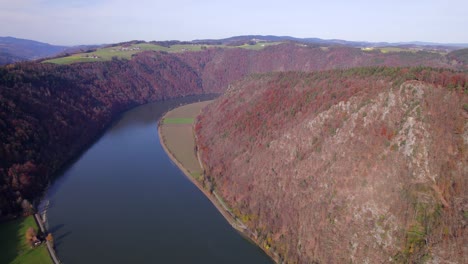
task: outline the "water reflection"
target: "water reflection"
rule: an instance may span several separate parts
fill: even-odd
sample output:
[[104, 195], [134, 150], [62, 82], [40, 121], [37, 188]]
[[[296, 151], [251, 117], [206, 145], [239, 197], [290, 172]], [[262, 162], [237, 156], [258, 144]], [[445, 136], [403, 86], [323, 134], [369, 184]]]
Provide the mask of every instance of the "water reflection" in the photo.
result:
[[157, 134], [157, 121], [161, 114], [181, 103], [193, 102], [213, 97], [193, 97], [142, 106], [125, 113], [113, 126], [56, 180], [47, 193], [43, 204], [49, 204], [48, 213], [48, 226], [57, 240], [56, 246], [58, 255], [64, 263], [267, 263], [271, 263], [270, 259], [256, 246], [247, 241], [230, 226], [205, 196], [195, 187], [169, 159], [160, 144]]

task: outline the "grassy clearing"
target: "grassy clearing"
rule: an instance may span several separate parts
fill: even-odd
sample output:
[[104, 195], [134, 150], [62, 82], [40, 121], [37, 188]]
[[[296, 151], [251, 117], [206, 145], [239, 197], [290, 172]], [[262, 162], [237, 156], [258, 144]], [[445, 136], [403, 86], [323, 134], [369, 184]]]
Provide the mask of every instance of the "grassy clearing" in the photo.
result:
[[25, 218], [15, 220], [3, 223], [0, 224], [0, 263], [12, 263], [39, 264], [52, 263], [45, 244], [42, 245], [36, 248], [31, 248], [27, 243], [25, 237], [26, 230], [30, 227], [34, 228], [37, 233], [38, 228], [33, 217], [30, 216]]
[[134, 44], [127, 47], [119, 46], [103, 48], [97, 50], [93, 52], [85, 53], [79, 53], [64, 57], [46, 60], [42, 63], [66, 64], [81, 62], [109, 61], [114, 57], [121, 59], [130, 59], [134, 54], [145, 51], [162, 51], [172, 53], [195, 51], [200, 51], [207, 48], [241, 48], [255, 50], [259, 50], [268, 46], [280, 44], [280, 42], [269, 42], [267, 43], [258, 43], [254, 45], [231, 46], [219, 45], [206, 45], [196, 44], [174, 45], [168, 47], [147, 43]]
[[128, 47], [118, 46], [114, 47], [110, 47], [99, 49], [93, 52], [85, 53], [80, 53], [74, 54], [70, 56], [48, 60], [44, 61], [44, 63], [67, 64], [79, 62], [108, 61], [115, 57], [122, 59], [130, 59], [132, 55], [140, 52], [149, 50], [158, 51], [167, 51], [167, 48], [157, 45], [150, 44], [146, 43], [132, 45]]
[[212, 101], [201, 102], [187, 105], [174, 109], [166, 114], [163, 120], [160, 128], [160, 132], [163, 139], [163, 143], [175, 159], [187, 170], [191, 177], [198, 181], [202, 180], [202, 171], [195, 153], [195, 144], [192, 126], [196, 116], [200, 113], [201, 109]]
[[240, 48], [252, 50], [260, 50], [266, 47], [280, 44], [283, 42], [263, 42], [265, 43], [260, 42], [253, 45], [246, 44], [239, 46], [232, 46], [232, 48]]
[[428, 49], [417, 48], [397, 47], [367, 47], [365, 48], [361, 48], [362, 51], [369, 51], [367, 52], [375, 51], [379, 51], [384, 54], [389, 53], [400, 53], [404, 52], [417, 53], [422, 51], [429, 52], [442, 55], [447, 54], [446, 52], [442, 50]]
[[163, 119], [163, 124], [193, 124], [194, 120], [194, 118], [167, 118]]
[[414, 53], [418, 51], [418, 50], [406, 48], [392, 47], [385, 47], [383, 48], [379, 48], [380, 52], [382, 53], [399, 52], [412, 52]]
[[134, 54], [145, 51], [163, 51], [172, 53], [190, 51], [198, 51], [202, 50], [203, 45], [174, 45], [168, 48], [162, 46], [149, 43], [139, 43], [141, 44], [136, 44], [125, 47], [122, 46], [110, 47], [99, 49], [93, 52], [85, 53], [79, 53], [75, 54], [65, 57], [48, 60], [44, 61], [44, 63], [67, 64], [79, 62], [109, 61], [114, 57], [121, 59], [130, 59]]
[[199, 181], [202, 180], [202, 173], [200, 172], [192, 172], [191, 175], [193, 178]]
[[361, 48], [362, 51], [374, 51], [376, 50], [381, 52], [382, 53], [389, 53], [406, 52], [410, 52], [415, 53], [419, 50], [409, 48], [391, 47], [381, 47], [383, 48], [375, 47], [364, 47], [366, 48]]

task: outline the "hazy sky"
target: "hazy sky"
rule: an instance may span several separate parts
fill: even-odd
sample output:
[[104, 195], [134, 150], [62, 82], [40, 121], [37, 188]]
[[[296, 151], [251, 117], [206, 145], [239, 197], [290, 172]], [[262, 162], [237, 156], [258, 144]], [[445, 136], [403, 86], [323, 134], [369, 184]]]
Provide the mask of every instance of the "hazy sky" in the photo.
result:
[[423, 41], [451, 43], [468, 43], [468, 0], [385, 0], [324, 0], [318, 1], [274, 0], [262, 1], [248, 0], [223, 1], [201, 0], [193, 1], [181, 0], [167, 1], [153, 0], [0, 0], [0, 36], [11, 36], [64, 45], [110, 43], [131, 40], [188, 40], [208, 38], [221, 38], [239, 35], [255, 34], [268, 35], [285, 35], [299, 37], [315, 37], [327, 39], [335, 38], [349, 40], [384, 41], [394, 42], [403, 41]]

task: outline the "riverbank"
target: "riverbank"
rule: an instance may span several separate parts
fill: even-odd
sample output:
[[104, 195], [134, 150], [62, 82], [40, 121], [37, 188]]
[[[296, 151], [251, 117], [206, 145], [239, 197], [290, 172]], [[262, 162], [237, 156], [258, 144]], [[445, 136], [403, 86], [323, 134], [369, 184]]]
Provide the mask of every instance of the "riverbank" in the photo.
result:
[[[55, 251], [53, 243], [53, 241], [50, 241], [46, 239], [45, 244], [46, 242], [47, 249], [50, 256], [54, 264], [59, 264], [61, 263], [58, 258]], [[41, 232], [45, 235], [46, 234], [48, 234], [48, 232], [44, 224], [44, 222], [40, 215], [36, 213], [35, 215], [34, 213], [34, 218], [38, 227], [39, 227]]]
[[1, 223], [0, 226], [0, 263], [10, 263], [53, 264], [52, 260], [48, 252], [45, 244], [43, 244], [33, 248], [26, 242], [25, 236], [28, 228], [32, 227], [37, 235], [39, 232], [39, 226], [37, 225], [33, 216], [26, 217]]
[[211, 202], [234, 229], [260, 248], [277, 263], [279, 262], [278, 256], [273, 252], [259, 245], [256, 235], [251, 231], [238, 219], [235, 216], [225, 204], [220, 196], [214, 191], [207, 190], [202, 183], [204, 168], [195, 144], [195, 137], [193, 127], [195, 118], [210, 101], [206, 102], [191, 104], [176, 108], [168, 112], [162, 117], [158, 123], [158, 134], [162, 147], [169, 157], [174, 163], [185, 175]]
[[[271, 259], [259, 250], [257, 246], [239, 236], [239, 233], [232, 229], [211, 203], [186, 177], [174, 164], [161, 146], [157, 132], [157, 122], [164, 113], [181, 105], [205, 99], [193, 96], [190, 100], [184, 98], [141, 106], [123, 114], [121, 119], [113, 126], [62, 175], [50, 186], [43, 205], [50, 201], [47, 211], [47, 228], [53, 232], [58, 256], [63, 263], [111, 263], [115, 264], [144, 263], [156, 258], [162, 263], [182, 264], [186, 263], [227, 264], [247, 263], [272, 264]], [[41, 206], [40, 213], [45, 210]]]

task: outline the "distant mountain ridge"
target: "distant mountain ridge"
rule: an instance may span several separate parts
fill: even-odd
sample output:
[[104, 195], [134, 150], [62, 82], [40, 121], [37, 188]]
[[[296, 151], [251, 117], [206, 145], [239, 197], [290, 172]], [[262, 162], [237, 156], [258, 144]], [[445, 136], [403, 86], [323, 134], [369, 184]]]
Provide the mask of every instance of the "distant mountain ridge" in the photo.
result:
[[64, 51], [69, 47], [63, 46], [53, 45], [46, 43], [36, 41], [32, 40], [9, 37], [0, 37], [0, 64], [5, 64], [12, 63], [20, 61], [32, 60], [55, 55]]
[[309, 38], [299, 38], [288, 36], [260, 35], [243, 35], [241, 36], [235, 36], [227, 38], [221, 39], [202, 39], [192, 40], [196, 43], [201, 42], [217, 42], [228, 43], [240, 41], [246, 41], [250, 40], [255, 39], [263, 41], [293, 41], [306, 43], [343, 45], [357, 47], [365, 47], [372, 46], [376, 47], [391, 46], [406, 46], [410, 45], [415, 46], [440, 46], [458, 48], [468, 47], [468, 43], [445, 43], [423, 42], [419, 41], [405, 42], [379, 42], [357, 41], [350, 41], [338, 39], [331, 39]]
[[[413, 42], [379, 42], [357, 41], [350, 41], [338, 39], [300, 38], [289, 36], [261, 35], [243, 35], [220, 39], [197, 39], [190, 41], [152, 41], [149, 43], [156, 43], [160, 45], [183, 44], [189, 44], [191, 43], [212, 45], [219, 44], [235, 46], [253, 42], [296, 42], [300, 43], [330, 46], [338, 45], [359, 48], [378, 47], [390, 47], [413, 48], [420, 50], [433, 49], [448, 52], [464, 48], [468, 48], [468, 43], [439, 43], [415, 41]], [[54, 45], [33, 40], [24, 39], [7, 36], [8, 37], [0, 37], [0, 65], [1, 65], [56, 56], [62, 54], [83, 52], [96, 49], [108, 45], [88, 45], [66, 46]], [[133, 41], [121, 43], [133, 43]]]

